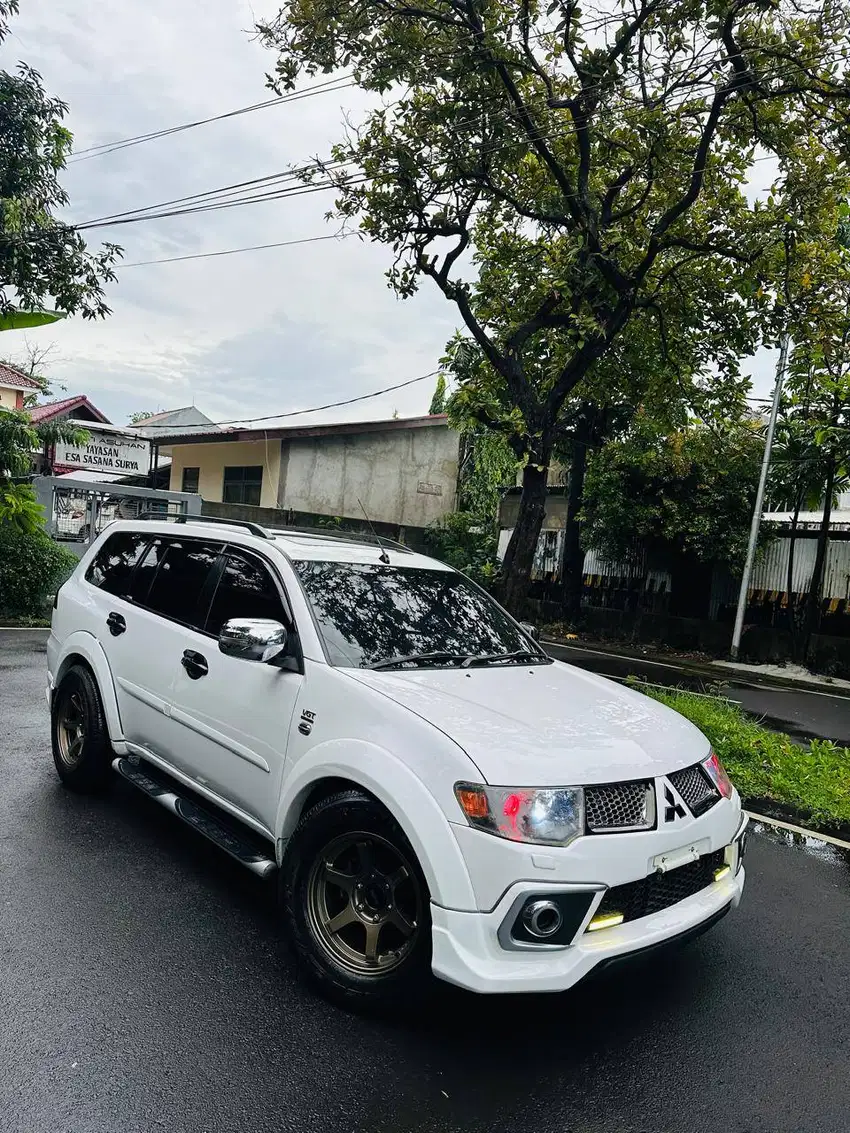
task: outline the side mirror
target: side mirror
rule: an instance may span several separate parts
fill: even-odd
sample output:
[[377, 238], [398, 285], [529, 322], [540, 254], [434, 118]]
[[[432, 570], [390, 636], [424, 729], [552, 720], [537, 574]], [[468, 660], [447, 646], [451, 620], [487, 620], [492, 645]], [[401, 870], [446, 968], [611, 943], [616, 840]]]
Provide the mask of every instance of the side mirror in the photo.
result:
[[536, 641], [539, 641], [540, 636], [538, 628], [530, 623], [524, 622], [520, 622], [519, 624], [526, 634]]
[[218, 639], [219, 649], [223, 654], [240, 659], [265, 663], [270, 662], [286, 649], [288, 638], [287, 629], [280, 623], [272, 619], [244, 618], [228, 620], [221, 628]]

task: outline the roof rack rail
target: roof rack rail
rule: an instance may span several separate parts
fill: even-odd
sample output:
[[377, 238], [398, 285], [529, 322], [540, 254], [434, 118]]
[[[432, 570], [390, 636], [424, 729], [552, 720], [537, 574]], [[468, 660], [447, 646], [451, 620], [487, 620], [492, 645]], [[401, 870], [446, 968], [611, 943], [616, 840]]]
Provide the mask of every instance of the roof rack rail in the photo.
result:
[[260, 538], [267, 539], [271, 538], [268, 530], [260, 525], [250, 521], [245, 521], [220, 517], [187, 515], [186, 513], [171, 513], [148, 510], [139, 514], [136, 518], [140, 520], [170, 520], [178, 523], [195, 522], [205, 524], [217, 524], [246, 529], [250, 533]]
[[318, 528], [298, 526], [268, 527], [269, 532], [273, 534], [289, 534], [304, 535], [318, 539], [335, 540], [363, 543], [402, 551], [409, 554], [413, 553], [410, 547], [400, 542], [378, 534], [366, 532], [361, 534], [343, 529]]

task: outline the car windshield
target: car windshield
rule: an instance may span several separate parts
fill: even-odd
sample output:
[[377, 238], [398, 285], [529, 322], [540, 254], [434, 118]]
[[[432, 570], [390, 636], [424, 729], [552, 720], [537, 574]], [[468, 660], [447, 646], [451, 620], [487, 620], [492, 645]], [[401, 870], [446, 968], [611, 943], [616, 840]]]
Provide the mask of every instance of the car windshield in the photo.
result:
[[497, 665], [532, 660], [542, 663], [549, 661], [535, 643], [486, 595], [461, 574], [446, 570], [331, 561], [301, 560], [293, 563], [310, 603], [331, 664], [343, 667], [413, 668], [482, 663]]

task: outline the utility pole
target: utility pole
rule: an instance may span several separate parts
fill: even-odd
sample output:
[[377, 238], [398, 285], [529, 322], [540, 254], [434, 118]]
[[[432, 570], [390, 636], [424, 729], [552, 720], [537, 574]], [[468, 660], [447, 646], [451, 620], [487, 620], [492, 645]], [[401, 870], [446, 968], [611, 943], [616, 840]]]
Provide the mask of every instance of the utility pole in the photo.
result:
[[762, 514], [766, 483], [771, 457], [775, 429], [783, 384], [787, 367], [789, 347], [789, 336], [785, 332], [780, 339], [780, 350], [776, 370], [775, 385], [756, 500], [751, 525], [747, 554], [739, 594], [730, 653], [733, 660], [737, 660], [738, 656], [749, 589]]

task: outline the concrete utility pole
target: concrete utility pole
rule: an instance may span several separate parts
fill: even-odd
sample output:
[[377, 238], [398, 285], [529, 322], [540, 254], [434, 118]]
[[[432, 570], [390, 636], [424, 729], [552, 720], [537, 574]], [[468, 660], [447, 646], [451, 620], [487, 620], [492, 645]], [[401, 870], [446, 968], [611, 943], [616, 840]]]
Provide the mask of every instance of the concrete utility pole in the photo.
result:
[[776, 369], [775, 385], [756, 500], [751, 525], [747, 554], [739, 594], [730, 654], [733, 661], [738, 658], [744, 618], [762, 514], [765, 491], [782, 388], [786, 372], [789, 348], [789, 337], [787, 333], [780, 339], [780, 351]]

